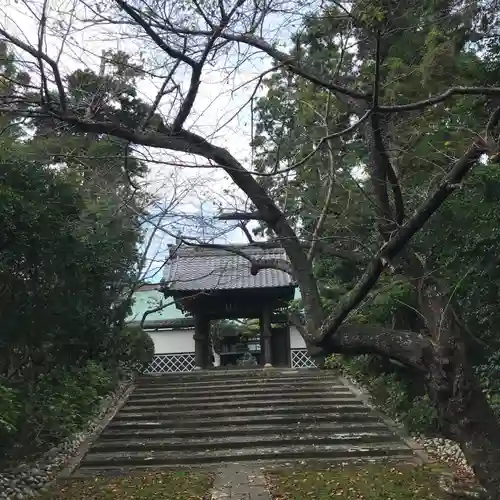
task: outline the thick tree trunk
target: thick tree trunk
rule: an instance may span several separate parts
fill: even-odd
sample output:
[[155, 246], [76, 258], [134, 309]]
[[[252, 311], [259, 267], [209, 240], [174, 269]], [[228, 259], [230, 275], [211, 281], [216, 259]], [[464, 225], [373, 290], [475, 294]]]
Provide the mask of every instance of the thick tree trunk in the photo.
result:
[[471, 370], [460, 354], [456, 352], [451, 363], [448, 356], [441, 357], [437, 356], [429, 374], [429, 390], [431, 399], [436, 406], [441, 420], [444, 424], [445, 432], [448, 437], [459, 443], [469, 464], [473, 469], [479, 482], [487, 491], [492, 500], [500, 500], [500, 425], [487, 401], [485, 396]]
[[500, 424], [489, 404], [472, 369], [459, 322], [453, 309], [446, 298], [438, 289], [435, 283], [425, 282], [420, 289], [421, 309], [427, 321], [427, 325], [431, 334], [433, 347], [428, 354], [426, 359], [428, 388], [430, 397], [436, 408], [446, 436], [459, 443], [478, 480], [487, 491], [492, 500], [500, 500]]

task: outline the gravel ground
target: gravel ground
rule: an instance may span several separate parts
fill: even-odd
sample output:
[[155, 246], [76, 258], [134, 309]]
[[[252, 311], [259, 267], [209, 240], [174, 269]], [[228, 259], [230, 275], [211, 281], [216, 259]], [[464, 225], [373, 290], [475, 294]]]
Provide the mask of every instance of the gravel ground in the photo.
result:
[[449, 465], [453, 472], [449, 474], [443, 474], [441, 478], [440, 485], [442, 489], [454, 498], [475, 499], [480, 499], [485, 498], [485, 492], [477, 483], [472, 469], [467, 463], [465, 456], [457, 443], [448, 439], [438, 438], [428, 438], [420, 436], [414, 438], [425, 450], [431, 459]]
[[423, 446], [428, 455], [432, 458], [438, 459], [456, 469], [464, 475], [472, 476], [474, 471], [468, 466], [467, 461], [463, 453], [458, 444], [453, 441], [441, 438], [428, 438], [419, 436], [414, 438], [419, 444]]
[[0, 473], [0, 500], [22, 500], [35, 497], [40, 493], [46, 491], [49, 484], [53, 481], [64, 466], [77, 452], [81, 444], [95, 432], [103, 418], [115, 408], [124, 393], [131, 385], [130, 380], [120, 384], [111, 395], [104, 399], [96, 416], [83, 431], [77, 433], [47, 452], [38, 460], [32, 463], [23, 463], [9, 470]]

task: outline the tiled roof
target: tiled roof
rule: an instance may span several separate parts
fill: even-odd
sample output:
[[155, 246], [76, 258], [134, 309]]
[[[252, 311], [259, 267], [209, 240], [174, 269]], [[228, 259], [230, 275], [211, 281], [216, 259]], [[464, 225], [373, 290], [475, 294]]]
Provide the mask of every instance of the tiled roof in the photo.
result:
[[[290, 287], [295, 286], [290, 275], [282, 271], [271, 269], [262, 269], [254, 276], [250, 273], [251, 265], [250, 261], [241, 256], [224, 249], [180, 246], [175, 252], [174, 256], [166, 267], [164, 276], [168, 289], [175, 291], [196, 291]], [[254, 260], [273, 258], [287, 259], [286, 253], [280, 248], [264, 249], [247, 246], [233, 246], [233, 248], [250, 256]]]

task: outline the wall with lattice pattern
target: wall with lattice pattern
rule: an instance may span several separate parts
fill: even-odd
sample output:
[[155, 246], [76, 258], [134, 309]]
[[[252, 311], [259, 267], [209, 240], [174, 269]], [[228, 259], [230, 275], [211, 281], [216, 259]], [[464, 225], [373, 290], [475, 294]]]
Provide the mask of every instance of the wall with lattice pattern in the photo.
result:
[[309, 355], [306, 349], [291, 349], [291, 362], [292, 368], [316, 368], [317, 366], [313, 359]]
[[[194, 370], [195, 366], [195, 358], [194, 353], [179, 353], [175, 354], [156, 354], [148, 367], [144, 373], [147, 374], [169, 373], [182, 372], [188, 372]], [[291, 349], [291, 362], [292, 368], [317, 368], [316, 364], [309, 355], [306, 349]]]
[[176, 353], [174, 354], [156, 354], [144, 373], [147, 374], [167, 373], [182, 372], [188, 372], [194, 370], [195, 366], [195, 357], [194, 353]]

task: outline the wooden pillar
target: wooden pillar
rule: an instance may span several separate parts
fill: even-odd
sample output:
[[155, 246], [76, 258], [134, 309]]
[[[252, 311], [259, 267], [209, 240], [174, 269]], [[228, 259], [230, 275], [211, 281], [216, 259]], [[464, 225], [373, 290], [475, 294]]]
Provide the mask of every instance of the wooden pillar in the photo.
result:
[[264, 367], [272, 367], [272, 361], [271, 338], [272, 333], [271, 328], [271, 311], [269, 308], [265, 308], [262, 312], [260, 320], [260, 326], [261, 334], [262, 338], [263, 360]]
[[212, 345], [210, 337], [210, 330], [211, 324], [210, 320], [207, 320], [206, 330], [207, 332], [206, 338], [205, 353], [205, 357], [206, 363], [205, 367], [211, 368], [213, 367], [212, 356]]
[[210, 321], [204, 316], [200, 314], [194, 314], [195, 332], [193, 337], [195, 342], [195, 369], [203, 369], [207, 367], [209, 350], [209, 339]]

